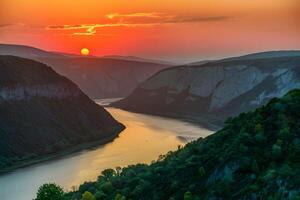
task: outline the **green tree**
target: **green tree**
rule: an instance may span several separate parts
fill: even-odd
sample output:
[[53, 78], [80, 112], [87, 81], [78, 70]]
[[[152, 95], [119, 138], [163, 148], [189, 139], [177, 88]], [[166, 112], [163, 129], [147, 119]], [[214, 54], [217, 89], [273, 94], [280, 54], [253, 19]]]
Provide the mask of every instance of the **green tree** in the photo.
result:
[[266, 140], [266, 139], [262, 132], [258, 132], [260, 133], [257, 133], [254, 137], [257, 143], [258, 142], [259, 144], [263, 144]]
[[104, 169], [106, 170], [102, 171], [101, 175], [102, 173], [102, 175], [105, 179], [107, 181], [112, 177], [116, 175], [116, 171], [113, 169]]
[[36, 200], [64, 200], [64, 194], [63, 189], [59, 186], [55, 184], [51, 183], [47, 184], [45, 184], [38, 188], [37, 196]]
[[293, 173], [293, 171], [291, 167], [286, 163], [287, 164], [283, 164], [279, 171], [279, 174], [284, 177], [287, 177], [292, 175]]
[[290, 130], [289, 131], [289, 127], [286, 127], [286, 124], [279, 132], [278, 137], [281, 139], [285, 140], [289, 140], [293, 137]]
[[253, 172], [258, 173], [259, 171], [259, 167], [257, 161], [254, 159], [251, 165], [251, 168]]
[[104, 199], [106, 196], [106, 194], [102, 191], [97, 191], [94, 195], [97, 200]]
[[193, 199], [192, 194], [190, 191], [188, 191], [184, 193], [184, 200], [192, 200]]
[[272, 154], [274, 159], [275, 159], [279, 158], [282, 154], [282, 151], [281, 146], [280, 146], [276, 144], [275, 143], [272, 147]]
[[206, 172], [204, 167], [202, 165], [198, 170], [199, 176], [201, 177], [205, 176]]
[[103, 192], [107, 194], [113, 192], [114, 191], [114, 187], [111, 182], [106, 182], [102, 185], [101, 189]]
[[96, 200], [96, 199], [93, 194], [88, 191], [84, 192], [84, 194], [82, 196], [81, 200]]
[[259, 123], [255, 125], [255, 132], [257, 133], [262, 131], [263, 129], [261, 124]]
[[115, 199], [116, 200], [126, 200], [126, 198], [120, 194], [116, 194]]
[[248, 147], [243, 144], [240, 144], [239, 146], [239, 150], [242, 154], [243, 153], [247, 152], [248, 148]]

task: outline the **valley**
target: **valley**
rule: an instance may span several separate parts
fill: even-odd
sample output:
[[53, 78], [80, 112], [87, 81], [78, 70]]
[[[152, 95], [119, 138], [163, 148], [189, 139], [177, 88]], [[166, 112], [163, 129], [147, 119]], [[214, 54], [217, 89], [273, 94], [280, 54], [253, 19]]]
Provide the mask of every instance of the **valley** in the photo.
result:
[[[94, 181], [102, 170], [109, 168], [114, 168], [118, 166], [124, 167], [128, 165], [139, 163], [150, 163], [158, 158], [159, 155], [164, 154], [171, 150], [176, 150], [179, 145], [184, 145], [188, 142], [201, 137], [206, 137], [214, 132], [197, 125], [172, 119], [128, 112], [113, 108], [106, 108], [112, 115], [115, 118], [127, 127], [119, 136], [111, 142], [104, 145], [97, 146], [71, 154], [55, 158], [51, 160], [23, 168], [14, 171], [0, 176], [0, 190], [1, 198], [6, 199], [28, 200], [34, 198], [39, 186], [47, 182], [55, 182], [61, 185], [67, 191], [71, 191], [73, 186], [76, 188], [85, 181]], [[107, 100], [95, 101], [101, 104]], [[16, 185], [18, 185], [18, 192], [15, 192]]]

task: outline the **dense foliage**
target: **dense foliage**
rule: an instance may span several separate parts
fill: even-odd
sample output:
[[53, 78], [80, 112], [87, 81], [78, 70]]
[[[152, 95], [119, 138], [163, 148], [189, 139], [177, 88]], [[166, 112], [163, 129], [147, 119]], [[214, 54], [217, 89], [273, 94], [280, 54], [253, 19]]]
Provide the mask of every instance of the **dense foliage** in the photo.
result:
[[97, 200], [123, 200], [127, 199], [138, 200], [167, 200], [228, 199], [287, 199], [296, 200], [300, 199], [300, 90], [293, 90], [280, 99], [276, 98], [272, 100], [266, 105], [252, 112], [240, 114], [237, 118], [228, 119], [223, 129], [204, 139], [200, 138], [196, 141], [190, 143], [174, 152], [170, 152], [150, 165], [140, 164], [124, 168], [110, 169], [103, 171], [96, 182], [88, 182], [81, 185], [78, 190], [64, 195], [69, 199], [76, 200], [83, 199], [83, 195], [87, 191], [93, 195]]
[[44, 185], [40, 187], [38, 191], [36, 200], [65, 200], [64, 193], [61, 187], [56, 185], [57, 184], [44, 184]]

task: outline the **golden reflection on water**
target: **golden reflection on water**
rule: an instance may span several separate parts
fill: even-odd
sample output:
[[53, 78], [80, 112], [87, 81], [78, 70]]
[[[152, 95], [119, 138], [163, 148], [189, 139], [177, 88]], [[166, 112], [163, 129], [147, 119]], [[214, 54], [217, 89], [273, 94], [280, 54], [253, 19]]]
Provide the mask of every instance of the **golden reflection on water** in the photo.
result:
[[[124, 124], [126, 128], [114, 141], [104, 145], [96, 147], [94, 149], [86, 150], [67, 156], [35, 165], [13, 171], [12, 173], [6, 174], [0, 176], [0, 189], [1, 199], [11, 199], [26, 200], [34, 198], [39, 186], [45, 183], [54, 182], [62, 186], [66, 190], [70, 190], [72, 186], [77, 186], [86, 181], [91, 181], [96, 180], [101, 171], [108, 168], [114, 168], [118, 166], [124, 167], [132, 164], [143, 163], [148, 163], [157, 159], [159, 155], [164, 154], [171, 150], [176, 150], [178, 145], [182, 145], [186, 142], [201, 137], [205, 137], [213, 132], [192, 124], [173, 119], [159, 117], [141, 114], [137, 114], [112, 108], [106, 108], [116, 119]], [[18, 191], [15, 190], [16, 185], [18, 185]], [[178, 138], [185, 138], [185, 141]]]
[[159, 155], [164, 154], [171, 150], [176, 150], [179, 145], [184, 145], [184, 142], [177, 137], [173, 132], [157, 125], [156, 123], [171, 123], [163, 118], [152, 119], [153, 117], [143, 116], [145, 115], [131, 113], [117, 109], [109, 108], [109, 112], [118, 120], [124, 124], [126, 128], [114, 141], [88, 153], [89, 155], [84, 157], [80, 162], [80, 160], [76, 163], [78, 172], [72, 181], [64, 184], [64, 188], [69, 188], [72, 186], [77, 185], [87, 180], [94, 180], [99, 175], [101, 171], [107, 168], [114, 168], [118, 166], [124, 167], [131, 164], [142, 163], [146, 163], [148, 164], [152, 161], [157, 159]]

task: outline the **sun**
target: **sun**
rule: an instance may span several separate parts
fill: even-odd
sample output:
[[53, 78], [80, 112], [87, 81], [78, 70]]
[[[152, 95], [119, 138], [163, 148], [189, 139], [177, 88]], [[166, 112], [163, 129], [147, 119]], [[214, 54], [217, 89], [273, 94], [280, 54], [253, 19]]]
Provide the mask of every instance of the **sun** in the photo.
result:
[[88, 55], [89, 55], [90, 52], [88, 48], [82, 48], [80, 52], [81, 52], [81, 54], [85, 56]]

